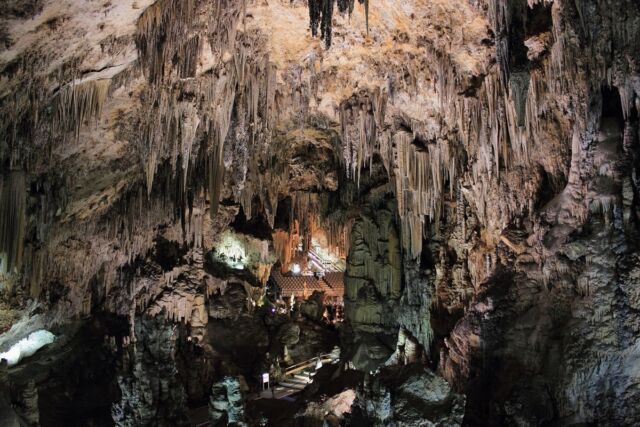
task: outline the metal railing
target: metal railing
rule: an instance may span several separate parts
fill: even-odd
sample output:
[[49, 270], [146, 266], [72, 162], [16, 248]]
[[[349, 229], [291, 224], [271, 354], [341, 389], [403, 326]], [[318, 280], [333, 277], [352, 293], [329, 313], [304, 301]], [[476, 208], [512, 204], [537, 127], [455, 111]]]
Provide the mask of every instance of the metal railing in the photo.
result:
[[[285, 369], [283, 375], [284, 377], [291, 376], [303, 371], [312, 366], [316, 366], [319, 357], [315, 357], [306, 361], [293, 365]], [[336, 360], [331, 353], [327, 353], [329, 354], [324, 354], [319, 356], [321, 363], [327, 363], [332, 362]]]

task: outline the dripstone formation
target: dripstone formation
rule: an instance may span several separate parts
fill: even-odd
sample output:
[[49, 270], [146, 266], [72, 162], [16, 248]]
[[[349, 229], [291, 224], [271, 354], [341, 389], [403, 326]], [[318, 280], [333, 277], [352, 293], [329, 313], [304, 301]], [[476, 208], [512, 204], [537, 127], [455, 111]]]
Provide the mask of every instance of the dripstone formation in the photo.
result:
[[[130, 0], [99, 2], [76, 0], [7, 0], [0, 7], [0, 354], [38, 330], [49, 330], [57, 338], [14, 366], [0, 363], [0, 425], [48, 426], [309, 425], [631, 426], [640, 424], [640, 134], [640, 3], [635, 0]], [[330, 301], [325, 272], [343, 273], [344, 296]], [[297, 376], [306, 384], [283, 400], [274, 387]], [[277, 278], [303, 278], [304, 284], [290, 298]], [[268, 393], [264, 391], [264, 373], [270, 373]]]

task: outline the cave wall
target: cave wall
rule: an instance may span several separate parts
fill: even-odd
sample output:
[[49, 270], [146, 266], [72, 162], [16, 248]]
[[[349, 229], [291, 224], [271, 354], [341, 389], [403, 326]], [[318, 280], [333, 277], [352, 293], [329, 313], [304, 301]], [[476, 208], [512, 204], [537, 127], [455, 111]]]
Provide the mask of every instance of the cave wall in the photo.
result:
[[[465, 424], [637, 423], [639, 415], [632, 402], [637, 398], [638, 146], [640, 6], [634, 1], [504, 0], [339, 2], [338, 8], [319, 11], [318, 2], [154, 1], [92, 3], [69, 1], [11, 2], [0, 10], [0, 264], [2, 330], [15, 330], [0, 346], [12, 344], [20, 317], [37, 317], [42, 325], [63, 324], [107, 312], [126, 318], [131, 345], [141, 345], [164, 327], [139, 328], [144, 315], [190, 324], [194, 337], [203, 337], [211, 319], [230, 310], [208, 300], [230, 273], [211, 261], [212, 250], [239, 213], [275, 230], [279, 203], [297, 193], [334, 193], [333, 237], [350, 235], [346, 303], [353, 357], [371, 369], [392, 352], [400, 326], [425, 348], [431, 366], [466, 397]], [[283, 238], [249, 237], [254, 266], [239, 280], [257, 302], [268, 263], [296, 241], [291, 228]], [[327, 210], [308, 202], [297, 215], [298, 225], [309, 221], [307, 214]], [[323, 41], [313, 37], [318, 24]]]

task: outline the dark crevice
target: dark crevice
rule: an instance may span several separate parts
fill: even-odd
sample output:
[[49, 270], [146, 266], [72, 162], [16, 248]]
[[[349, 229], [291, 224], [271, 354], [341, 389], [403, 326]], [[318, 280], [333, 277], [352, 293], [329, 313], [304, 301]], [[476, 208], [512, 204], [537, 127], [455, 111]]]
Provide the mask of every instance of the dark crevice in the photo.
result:
[[544, 3], [539, 3], [530, 8], [527, 9], [527, 13], [526, 36], [527, 38], [547, 32], [552, 30], [553, 22], [551, 11], [551, 5]]
[[153, 253], [154, 261], [160, 265], [164, 271], [170, 271], [176, 266], [184, 263], [184, 257], [187, 252], [187, 248], [183, 247], [177, 242], [168, 240], [162, 236], [157, 236], [155, 240], [155, 245]]
[[560, 193], [567, 184], [565, 176], [556, 176], [541, 168], [540, 170], [541, 178], [541, 182], [538, 190], [535, 210], [537, 210], [548, 204], [556, 195]]
[[274, 224], [274, 229], [289, 230], [291, 226], [292, 218], [291, 219], [292, 209], [292, 201], [291, 197], [286, 197], [279, 201], [275, 217]]
[[250, 235], [259, 239], [266, 240], [271, 240], [272, 230], [263, 214], [259, 213], [250, 219], [247, 219], [242, 206], [231, 224], [231, 226], [234, 230], [240, 233]]
[[602, 89], [602, 117], [603, 119], [607, 118], [616, 120], [620, 128], [623, 128], [625, 123], [621, 100], [619, 92], [616, 87], [612, 87], [604, 86]]

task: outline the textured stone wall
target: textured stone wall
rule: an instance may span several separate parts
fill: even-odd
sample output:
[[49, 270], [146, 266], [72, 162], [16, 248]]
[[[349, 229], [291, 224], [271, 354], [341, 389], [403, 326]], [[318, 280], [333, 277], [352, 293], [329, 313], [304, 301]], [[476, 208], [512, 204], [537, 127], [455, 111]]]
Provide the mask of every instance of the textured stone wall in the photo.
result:
[[[350, 234], [346, 295], [349, 357], [366, 370], [377, 368], [393, 352], [401, 326], [425, 349], [430, 365], [466, 398], [465, 423], [472, 425], [637, 423], [638, 347], [638, 199], [640, 80], [640, 7], [635, 0], [572, 1], [568, 0], [413, 0], [339, 1], [338, 8], [318, 10], [319, 2], [170, 1], [102, 2], [66, 1], [9, 2], [0, 12], [0, 282], [1, 329], [15, 329], [0, 341], [3, 350], [24, 331], [17, 320], [37, 317], [43, 326], [64, 325], [105, 312], [125, 318], [129, 331], [118, 338], [136, 346], [162, 335], [165, 323], [143, 328], [137, 319], [147, 314], [190, 325], [185, 337], [202, 338], [214, 319], [225, 319], [261, 297], [257, 284], [266, 274], [263, 264], [294, 230], [274, 248], [268, 236], [258, 236], [251, 277], [209, 263], [221, 236], [239, 214], [273, 232], [285, 199], [312, 200], [293, 193], [333, 193], [294, 215], [300, 224], [319, 213], [334, 213], [335, 236]], [[247, 292], [239, 298], [216, 296], [230, 279]], [[147, 387], [131, 370], [128, 397]], [[168, 372], [174, 372], [169, 350], [159, 356]], [[182, 407], [166, 415], [181, 420]], [[309, 27], [319, 28], [320, 41]]]

